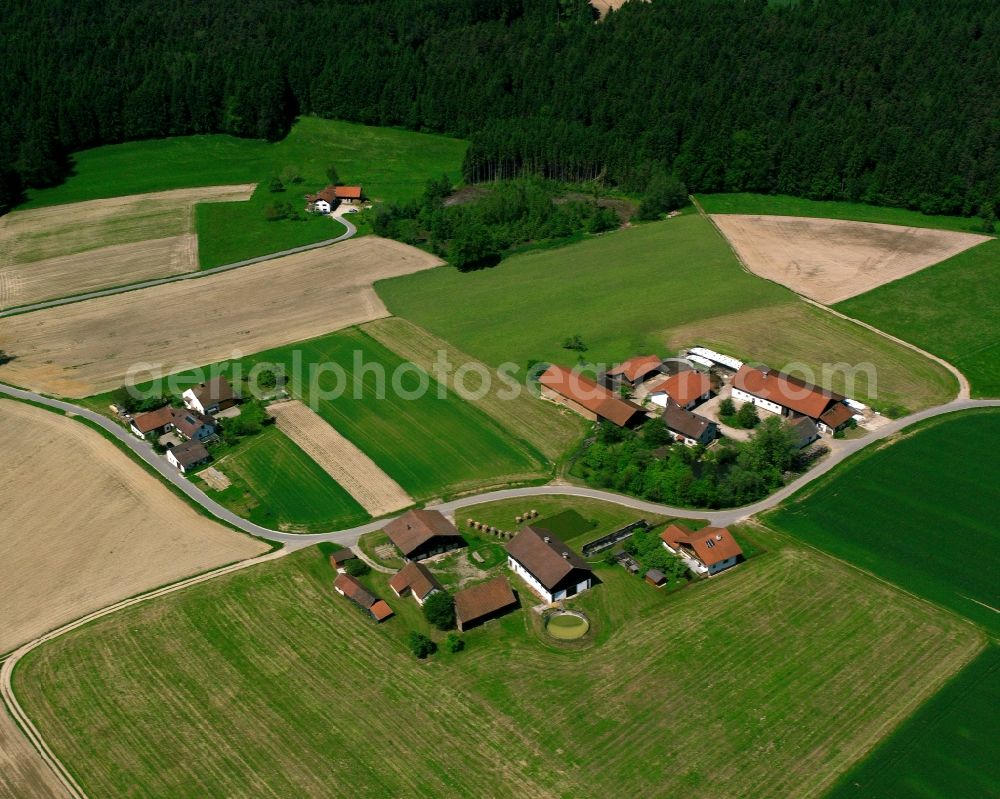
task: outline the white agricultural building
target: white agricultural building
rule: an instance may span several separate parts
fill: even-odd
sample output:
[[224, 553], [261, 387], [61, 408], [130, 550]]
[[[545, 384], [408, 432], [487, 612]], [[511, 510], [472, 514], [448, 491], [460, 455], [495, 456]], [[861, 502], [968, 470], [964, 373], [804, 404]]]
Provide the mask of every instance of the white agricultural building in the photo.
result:
[[549, 531], [541, 528], [526, 527], [513, 538], [507, 546], [509, 568], [521, 577], [536, 594], [549, 603], [574, 596], [593, 586], [593, 572], [586, 562]]
[[743, 362], [737, 359], [703, 347], [694, 347], [688, 350], [688, 357], [698, 363], [708, 366], [720, 365], [733, 370], [738, 371], [743, 366]]

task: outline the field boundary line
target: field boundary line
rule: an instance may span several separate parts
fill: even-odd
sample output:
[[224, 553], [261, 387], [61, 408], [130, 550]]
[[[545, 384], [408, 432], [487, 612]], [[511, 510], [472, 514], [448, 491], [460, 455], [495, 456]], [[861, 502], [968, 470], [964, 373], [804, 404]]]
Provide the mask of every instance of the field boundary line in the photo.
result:
[[181, 281], [197, 279], [272, 260], [333, 245], [353, 237], [357, 232], [357, 228], [342, 215], [338, 215], [335, 219], [345, 226], [346, 230], [343, 234], [333, 238], [235, 262], [208, 269], [190, 272], [123, 285], [7, 309], [0, 311], [0, 318], [15, 316], [49, 308], [72, 304], [88, 300], [130, 292]]
[[14, 692], [12, 679], [13, 673], [20, 660], [39, 646], [113, 613], [218, 577], [282, 557], [291, 550], [281, 549], [216, 569], [115, 603], [54, 629], [24, 644], [6, 656], [0, 669], [0, 695], [8, 711], [32, 746], [74, 799], [89, 799], [87, 795], [72, 774], [51, 749], [20, 704]]
[[710, 214], [707, 214], [695, 196], [688, 196], [700, 215], [707, 219], [734, 255], [743, 270], [747, 273], [762, 280], [766, 280], [789, 291], [799, 299], [842, 320], [852, 323], [919, 354], [940, 365], [955, 377], [959, 385], [959, 390], [955, 400], [966, 400], [971, 398], [971, 386], [964, 374], [953, 364], [909, 342], [892, 335], [870, 324], [845, 314], [808, 297], [802, 295], [770, 278], [763, 277], [750, 269], [741, 255]]

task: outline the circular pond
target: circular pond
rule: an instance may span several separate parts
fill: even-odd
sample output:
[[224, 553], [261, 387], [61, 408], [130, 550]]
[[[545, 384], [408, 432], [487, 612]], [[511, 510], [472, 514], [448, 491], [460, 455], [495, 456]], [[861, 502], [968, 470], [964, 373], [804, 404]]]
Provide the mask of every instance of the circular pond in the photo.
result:
[[561, 611], [549, 616], [546, 620], [546, 631], [554, 638], [561, 640], [575, 640], [584, 636], [589, 630], [589, 622], [586, 617], [579, 613], [567, 611]]

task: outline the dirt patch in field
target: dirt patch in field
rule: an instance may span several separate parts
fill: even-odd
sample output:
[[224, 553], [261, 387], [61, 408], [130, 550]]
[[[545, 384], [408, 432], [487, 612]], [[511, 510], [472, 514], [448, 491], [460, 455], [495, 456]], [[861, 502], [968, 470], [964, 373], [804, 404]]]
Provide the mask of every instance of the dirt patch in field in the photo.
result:
[[208, 467], [197, 474], [212, 489], [218, 491], [222, 491], [230, 487], [231, 483], [229, 478], [215, 467]]
[[379, 517], [412, 505], [414, 500], [363, 452], [317, 414], [298, 400], [271, 404], [267, 410], [276, 420], [278, 427], [355, 499], [372, 517]]
[[35, 390], [81, 398], [121, 385], [129, 371], [142, 365], [140, 380], [300, 341], [389, 314], [371, 286], [375, 280], [407, 274], [442, 264], [439, 259], [422, 251], [393, 241], [370, 236], [218, 274], [0, 319], [0, 348], [17, 357], [3, 368], [4, 378]]
[[784, 285], [796, 292], [826, 304], [833, 304], [911, 274], [955, 255], [989, 239], [977, 234], [832, 219], [818, 219], [797, 217], [723, 214], [712, 217], [750, 270], [756, 274]]
[[4, 652], [50, 629], [129, 596], [226, 563], [257, 555], [267, 550], [263, 544], [202, 517], [98, 433], [81, 424], [36, 407], [0, 399], [0, 473], [5, 476], [0, 499], [0, 518], [4, 518], [0, 563], [0, 652]]
[[242, 184], [170, 191], [84, 202], [13, 213], [0, 219], [0, 307], [9, 307], [165, 275], [197, 269], [197, 246], [193, 231], [193, 205], [198, 202], [241, 201], [250, 199], [255, 184]]

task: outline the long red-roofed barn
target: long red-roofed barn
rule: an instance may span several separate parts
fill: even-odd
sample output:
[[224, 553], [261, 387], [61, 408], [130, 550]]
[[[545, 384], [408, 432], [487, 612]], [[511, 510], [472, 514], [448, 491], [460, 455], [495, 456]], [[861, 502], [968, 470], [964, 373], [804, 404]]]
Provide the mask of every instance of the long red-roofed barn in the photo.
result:
[[384, 530], [392, 542], [400, 551], [405, 560], [419, 560], [464, 546], [465, 542], [455, 526], [440, 512], [431, 510], [410, 510], [386, 525]]
[[821, 432], [833, 433], [842, 428], [852, 419], [853, 412], [845, 403], [845, 397], [839, 394], [775, 370], [764, 368], [759, 369], [744, 364], [733, 378], [732, 387], [732, 400], [742, 402], [749, 402], [758, 407], [786, 417], [804, 416], [813, 420]]
[[370, 614], [376, 621], [380, 622], [392, 616], [393, 612], [386, 602], [367, 591], [357, 579], [344, 573], [339, 573], [334, 582], [334, 589], [341, 595], [349, 599]]
[[672, 523], [660, 536], [667, 550], [682, 557], [692, 571], [701, 574], [714, 575], [737, 564], [743, 557], [742, 550], [728, 529], [708, 526], [694, 532], [680, 523]]
[[539, 378], [540, 390], [543, 397], [564, 405], [590, 421], [607, 420], [620, 427], [636, 427], [647, 419], [645, 411], [637, 404], [619, 397], [613, 392], [593, 380], [570, 369], [559, 365], [550, 365]]
[[518, 608], [518, 601], [506, 578], [498, 576], [487, 581], [456, 592], [454, 597], [457, 627], [462, 632]]

